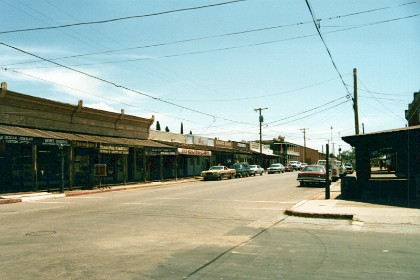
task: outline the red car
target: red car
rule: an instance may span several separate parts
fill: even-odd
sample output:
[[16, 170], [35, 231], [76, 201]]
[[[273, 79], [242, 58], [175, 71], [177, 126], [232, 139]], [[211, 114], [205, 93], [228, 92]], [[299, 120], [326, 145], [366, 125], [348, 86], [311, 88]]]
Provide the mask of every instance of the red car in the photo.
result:
[[286, 164], [285, 166], [284, 164], [285, 170], [286, 172], [290, 172], [294, 171], [294, 169], [290, 164]]
[[300, 186], [304, 186], [307, 184], [325, 184], [326, 180], [326, 170], [324, 166], [320, 165], [308, 165], [301, 171], [298, 174], [297, 180], [300, 182]]

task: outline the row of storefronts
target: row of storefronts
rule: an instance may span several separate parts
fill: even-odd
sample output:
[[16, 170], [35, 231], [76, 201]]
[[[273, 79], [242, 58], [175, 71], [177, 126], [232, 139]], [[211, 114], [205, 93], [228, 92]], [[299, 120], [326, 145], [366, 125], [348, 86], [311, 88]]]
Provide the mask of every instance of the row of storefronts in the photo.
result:
[[[115, 137], [97, 136], [82, 134], [66, 133], [4, 125], [0, 125], [0, 167], [3, 174], [0, 178], [0, 193], [22, 192], [26, 191], [59, 190], [78, 188], [92, 188], [100, 185], [117, 184], [173, 179], [196, 176], [212, 165], [219, 164], [230, 166], [235, 162], [243, 161], [251, 163], [258, 163], [261, 154], [248, 150], [245, 142], [243, 149], [181, 143]], [[276, 161], [276, 156], [265, 155], [264, 159], [269, 162]]]
[[8, 90], [7, 85], [3, 81], [0, 94], [0, 193], [9, 193], [30, 191], [59, 190], [78, 188], [92, 188], [100, 185], [123, 184], [182, 178], [200, 175], [201, 171], [215, 164], [230, 166], [236, 162], [247, 162], [251, 164], [259, 164], [266, 168], [272, 163], [287, 160], [287, 156], [273, 153], [269, 146], [263, 151], [253, 149], [251, 143], [218, 140], [194, 135], [184, 135], [157, 131], [149, 129], [155, 120], [153, 116], [145, 118], [125, 114], [123, 109], [118, 113], [85, 107], [81, 99], [77, 105], [69, 104], [32, 96]]

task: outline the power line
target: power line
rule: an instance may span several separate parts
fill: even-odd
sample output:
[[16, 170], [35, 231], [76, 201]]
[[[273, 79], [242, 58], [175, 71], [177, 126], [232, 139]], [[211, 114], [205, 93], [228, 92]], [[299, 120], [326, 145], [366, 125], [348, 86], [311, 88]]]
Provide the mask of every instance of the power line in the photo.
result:
[[[290, 24], [273, 26], [260, 28], [241, 31], [227, 33], [209, 36], [198, 37], [194, 38], [180, 40], [168, 42], [158, 43], [140, 46], [126, 48], [111, 50], [81, 54], [54, 58], [50, 58], [50, 60], [57, 60], [73, 58], [116, 52], [127, 51], [131, 50], [149, 48], [165, 46], [175, 44], [184, 43], [208, 39], [224, 37], [244, 34], [249, 33], [258, 32], [287, 27], [296, 26], [307, 24], [311, 23], [313, 21], [307, 21], [305, 22], [301, 22]], [[337, 16], [324, 19], [318, 19], [318, 21], [325, 20], [338, 19], [350, 16], [381, 10], [388, 9], [393, 7], [397, 7], [407, 5], [414, 4], [417, 2], [412, 2], [399, 5], [386, 7], [365, 11], [358, 12], [350, 14], [342, 15]], [[403, 19], [409, 18], [414, 16], [418, 16], [418, 13], [416, 15], [405, 17], [391, 19], [382, 21], [359, 25], [354, 25], [349, 28], [328, 32], [325, 33], [325, 34], [348, 30], [355, 28], [365, 27], [365, 26], [388, 22]], [[27, 62], [22, 62], [11, 64], [3, 65], [8, 66], [23, 64], [34, 63], [39, 61], [29, 61]], [[290, 40], [304, 38], [305, 37], [296, 37], [294, 38], [290, 38]], [[311, 35], [308, 37], [315, 36], [316, 35]], [[4, 32], [0, 32], [1, 35]]]
[[401, 117], [396, 114], [386, 106], [377, 98], [369, 91], [367, 87], [359, 77], [358, 79], [366, 90], [370, 93], [375, 100], [383, 107], [390, 112], [395, 116], [405, 121], [406, 121], [405, 119]]
[[[143, 61], [163, 59], [193, 55], [223, 51], [238, 49], [243, 48], [259, 46], [277, 43], [287, 41], [306, 38], [317, 36], [320, 34], [318, 33], [316, 34], [305, 35], [276, 40], [263, 42], [251, 44], [227, 47], [201, 51], [183, 53], [177, 54], [167, 55], [155, 57], [151, 57], [131, 59], [120, 60], [95, 63], [87, 63], [73, 64], [69, 66], [86, 66], [99, 65], [121, 63], [137, 61]], [[420, 14], [413, 15], [375, 22], [368, 23], [332, 31], [324, 32], [324, 34], [330, 34], [345, 31], [356, 29], [379, 24], [388, 23], [394, 21], [406, 19], [416, 17], [420, 15]], [[58, 67], [56, 66], [45, 66], [41, 67], [35, 67], [13, 68], [14, 69], [41, 69], [45, 68]], [[31, 61], [22, 63], [10, 64], [2, 65], [4, 66], [31, 63], [38, 62], [40, 61]], [[348, 92], [347, 84], [342, 80]], [[58, 59], [50, 59], [51, 62]]]
[[125, 20], [138, 18], [142, 18], [156, 16], [173, 13], [182, 12], [201, 9], [208, 8], [225, 5], [241, 2], [248, 1], [246, 0], [235, 0], [231, 1], [218, 3], [194, 7], [184, 8], [166, 11], [148, 14], [123, 17], [111, 19], [97, 21], [83, 22], [68, 24], [56, 26], [42, 27], [22, 29], [6, 31], [0, 32], [0, 34], [7, 34], [21, 32], [35, 31], [40, 30], [57, 29], [70, 27], [75, 26], [89, 25], [96, 24], [106, 23]]
[[[183, 106], [175, 103], [164, 100], [165, 99], [158, 98], [140, 91], [132, 89], [127, 87], [90, 74], [70, 67], [64, 65], [47, 59], [34, 54], [28, 52], [13, 46], [0, 42], [0, 44], [26, 54], [56, 65], [66, 69], [83, 75], [102, 82], [112, 85], [117, 88], [119, 88], [141, 95], [148, 97], [154, 100], [158, 101], [177, 107], [193, 112], [203, 115], [208, 116], [214, 119], [216, 119], [215, 115], [210, 114]], [[249, 124], [248, 123], [232, 120], [226, 118], [218, 117], [220, 119], [226, 120], [234, 123]]]
[[332, 63], [335, 69], [339, 75], [344, 86], [347, 91], [347, 98], [350, 98], [351, 95], [349, 90], [346, 85], [342, 76], [336, 65], [329, 49], [320, 31], [319, 26], [316, 19], [313, 11], [309, 2], [309, 0], [305, 0], [312, 17], [314, 25], [326, 49]]

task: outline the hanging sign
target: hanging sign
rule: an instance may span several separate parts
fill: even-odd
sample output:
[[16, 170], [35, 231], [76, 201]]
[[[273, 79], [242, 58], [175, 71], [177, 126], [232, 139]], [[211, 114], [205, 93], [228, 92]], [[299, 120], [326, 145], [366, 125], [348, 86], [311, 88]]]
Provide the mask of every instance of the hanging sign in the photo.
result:
[[108, 144], [100, 144], [100, 151], [98, 152], [105, 154], [129, 154], [129, 147], [123, 146], [119, 146]]

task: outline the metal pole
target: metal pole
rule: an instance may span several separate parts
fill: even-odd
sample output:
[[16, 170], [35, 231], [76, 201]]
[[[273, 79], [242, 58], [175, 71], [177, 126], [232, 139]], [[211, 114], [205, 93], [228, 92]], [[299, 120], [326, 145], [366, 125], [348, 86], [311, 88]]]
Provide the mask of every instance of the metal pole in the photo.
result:
[[61, 160], [61, 183], [60, 192], [63, 193], [64, 193], [64, 147], [62, 146], [58, 147], [60, 148]]
[[329, 144], [326, 144], [326, 178], [325, 195], [325, 199], [330, 199], [330, 178], [329, 171], [330, 173], [329, 162]]
[[307, 163], [306, 162], [306, 129], [307, 129], [309, 128], [304, 128], [299, 130], [303, 130], [304, 136], [304, 151], [303, 162]]

